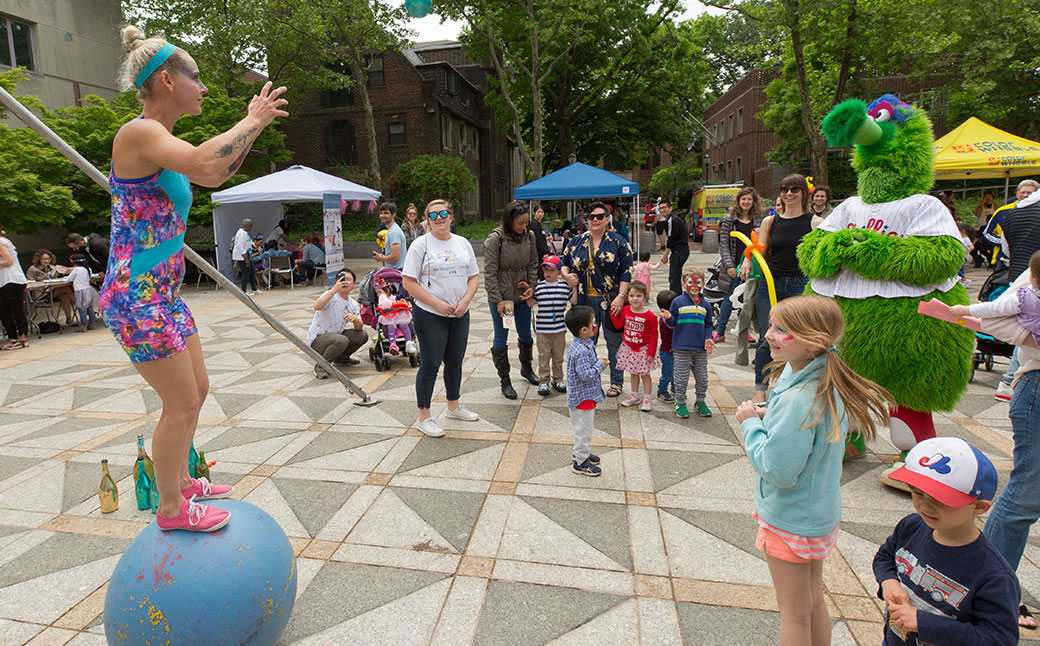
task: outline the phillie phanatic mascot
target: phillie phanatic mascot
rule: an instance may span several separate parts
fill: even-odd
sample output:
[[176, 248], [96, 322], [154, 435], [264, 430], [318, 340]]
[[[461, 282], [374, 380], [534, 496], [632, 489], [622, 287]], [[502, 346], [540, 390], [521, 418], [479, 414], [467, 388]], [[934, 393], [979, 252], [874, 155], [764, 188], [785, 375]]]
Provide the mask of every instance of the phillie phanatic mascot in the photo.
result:
[[[919, 301], [936, 299], [949, 305], [969, 304], [968, 295], [956, 276], [966, 257], [952, 214], [939, 200], [926, 194], [934, 182], [932, 125], [925, 114], [887, 93], [869, 105], [853, 99], [836, 106], [822, 123], [826, 140], [833, 146], [855, 145], [852, 164], [857, 174], [858, 195], [843, 201], [817, 229], [805, 236], [797, 251], [800, 267], [811, 280], [810, 290], [835, 299], [845, 313], [846, 329], [839, 350], [844, 360], [859, 374], [885, 387], [897, 401], [890, 422], [891, 440], [904, 455], [915, 443], [936, 436], [931, 411], [951, 411], [964, 391], [970, 376], [974, 340], [972, 330], [916, 313]], [[848, 455], [865, 451], [861, 434], [850, 434]], [[901, 461], [883, 473], [882, 482], [895, 485], [887, 476]]]

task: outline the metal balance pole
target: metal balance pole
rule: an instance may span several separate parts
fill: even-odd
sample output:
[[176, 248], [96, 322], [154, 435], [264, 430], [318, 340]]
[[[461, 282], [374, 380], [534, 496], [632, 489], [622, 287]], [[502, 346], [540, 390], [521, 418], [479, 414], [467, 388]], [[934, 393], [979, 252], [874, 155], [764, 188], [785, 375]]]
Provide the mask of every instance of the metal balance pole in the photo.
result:
[[[183, 249], [185, 257], [254, 312], [274, 329], [338, 379], [349, 391], [361, 398], [357, 405], [364, 406], [373, 406], [379, 403], [328, 361], [252, 300], [236, 285], [186, 244]], [[0, 103], [52, 145], [82, 171], [107, 191], [111, 190], [107, 178], [95, 167], [3, 88], [0, 86]]]

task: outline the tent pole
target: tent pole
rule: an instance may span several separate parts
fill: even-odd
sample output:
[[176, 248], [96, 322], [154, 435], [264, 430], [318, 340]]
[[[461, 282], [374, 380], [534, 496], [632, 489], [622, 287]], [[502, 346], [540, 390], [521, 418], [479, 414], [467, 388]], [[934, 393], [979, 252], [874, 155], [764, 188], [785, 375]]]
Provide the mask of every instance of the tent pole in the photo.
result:
[[1009, 197], [1009, 187], [1010, 171], [1007, 171], [1005, 175], [1005, 192], [1004, 199], [1005, 205], [1008, 201]]
[[[306, 344], [271, 315], [260, 307], [226, 277], [187, 245], [183, 249], [185, 257], [239, 300], [277, 331], [338, 379], [350, 391], [362, 399], [359, 405], [370, 406], [378, 403], [322, 356]], [[95, 167], [3, 88], [0, 86], [0, 103], [35, 131], [89, 177], [107, 191], [112, 191], [107, 178]]]

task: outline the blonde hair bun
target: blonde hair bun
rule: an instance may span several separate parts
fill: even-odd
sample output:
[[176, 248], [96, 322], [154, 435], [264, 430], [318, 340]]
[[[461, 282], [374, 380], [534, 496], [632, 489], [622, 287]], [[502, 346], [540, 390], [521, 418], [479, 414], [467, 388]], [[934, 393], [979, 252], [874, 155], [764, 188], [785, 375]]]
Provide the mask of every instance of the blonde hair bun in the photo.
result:
[[124, 45], [127, 50], [132, 52], [143, 44], [146, 39], [144, 32], [134, 25], [127, 25], [121, 29], [121, 35]]

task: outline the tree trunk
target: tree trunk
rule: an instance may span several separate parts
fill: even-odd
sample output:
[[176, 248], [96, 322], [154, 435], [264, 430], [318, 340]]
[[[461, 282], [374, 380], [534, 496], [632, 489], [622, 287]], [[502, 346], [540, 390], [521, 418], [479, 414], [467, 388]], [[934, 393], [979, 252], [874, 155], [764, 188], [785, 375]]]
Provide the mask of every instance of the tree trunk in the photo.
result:
[[542, 147], [543, 127], [543, 100], [540, 80], [541, 72], [541, 57], [537, 18], [532, 0], [528, 0], [527, 7], [529, 26], [531, 54], [530, 80], [532, 103], [532, 132], [533, 162], [532, 174], [535, 179], [542, 177], [544, 152]]
[[569, 164], [569, 156], [576, 153], [573, 135], [573, 114], [571, 102], [571, 90], [573, 86], [573, 73], [569, 68], [565, 74], [564, 80], [555, 95], [554, 106], [556, 114], [557, 138], [557, 149], [561, 165]]
[[361, 102], [364, 113], [364, 122], [369, 155], [369, 164], [375, 186], [381, 190], [382, 182], [379, 161], [377, 137], [374, 122], [373, 109], [367, 89], [367, 72], [360, 52], [351, 52], [349, 59], [355, 92]]
[[800, 27], [800, 9], [799, 0], [785, 0], [786, 20], [791, 35], [792, 47], [795, 59], [795, 72], [801, 108], [801, 121], [804, 131], [809, 139], [814, 184], [827, 184], [828, 180], [827, 163], [827, 143], [814, 119], [809, 94], [808, 81], [806, 75], [804, 53]]

